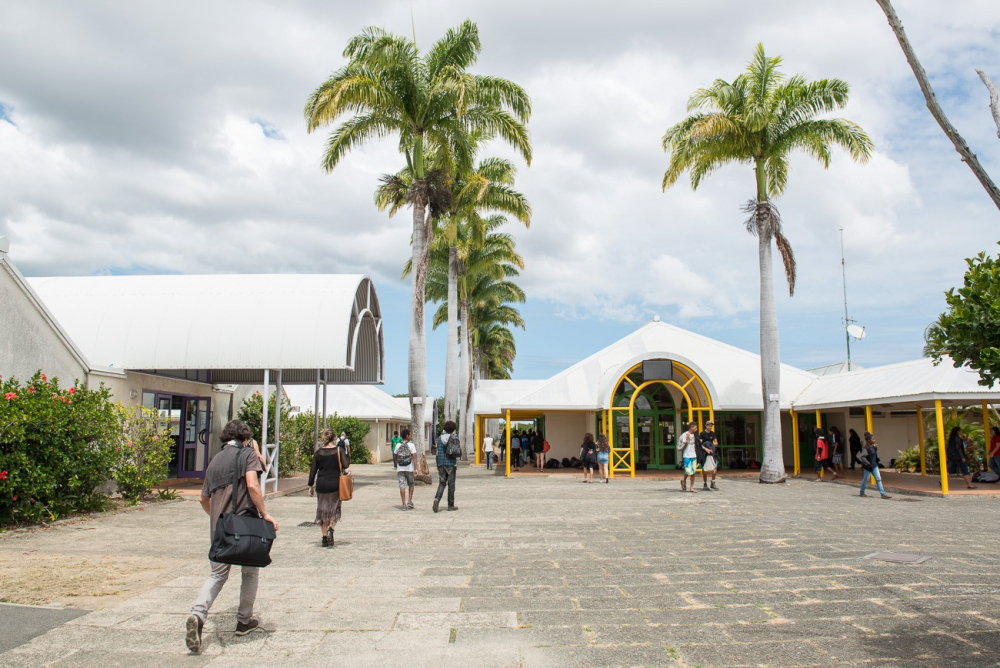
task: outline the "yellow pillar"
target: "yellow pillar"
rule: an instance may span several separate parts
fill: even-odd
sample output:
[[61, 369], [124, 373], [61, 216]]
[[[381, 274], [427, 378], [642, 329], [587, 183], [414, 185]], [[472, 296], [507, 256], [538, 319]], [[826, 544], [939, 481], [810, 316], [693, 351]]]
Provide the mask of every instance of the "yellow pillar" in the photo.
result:
[[703, 422], [703, 411], [699, 410], [698, 414], [698, 418], [699, 432], [703, 430], [704, 429]]
[[[822, 425], [821, 414], [820, 410], [815, 410], [816, 429], [822, 429]], [[818, 476], [823, 479], [824, 476], [824, 470], [821, 466], [819, 469]]]
[[922, 409], [920, 405], [917, 405], [917, 423], [920, 460], [920, 471], [922, 476], [926, 476], [926, 464], [925, 441], [924, 426], [922, 416]]
[[989, 451], [991, 438], [990, 425], [988, 410], [988, 405], [986, 401], [982, 401], [982, 416], [984, 428], [984, 460], [987, 465], [987, 470], [989, 470]]
[[475, 463], [477, 467], [481, 464], [482, 445], [481, 426], [481, 418], [477, 414], [475, 417], [474, 429], [475, 449]]
[[935, 412], [938, 442], [939, 468], [942, 494], [948, 495], [949, 491], [948, 482], [944, 421], [942, 411], [942, 405], [940, 400], [935, 400]]
[[505, 440], [506, 438], [505, 457], [505, 469], [506, 467], [505, 475], [509, 478], [511, 474], [511, 431], [512, 427], [511, 422], [511, 413], [509, 409], [505, 412], [506, 417]]
[[630, 467], [630, 477], [634, 478], [636, 469], [636, 452], [634, 444], [635, 443], [633, 434], [634, 422], [634, 404], [635, 396], [634, 394], [631, 402], [630, 402], [628, 414], [628, 432], [629, 438], [628, 443]]
[[800, 445], [798, 423], [798, 415], [793, 409], [790, 412], [792, 427], [793, 451], [793, 471], [794, 475], [799, 475], [800, 471]]
[[865, 417], [866, 429], [869, 433], [873, 433], [873, 420], [871, 406], [865, 406]]

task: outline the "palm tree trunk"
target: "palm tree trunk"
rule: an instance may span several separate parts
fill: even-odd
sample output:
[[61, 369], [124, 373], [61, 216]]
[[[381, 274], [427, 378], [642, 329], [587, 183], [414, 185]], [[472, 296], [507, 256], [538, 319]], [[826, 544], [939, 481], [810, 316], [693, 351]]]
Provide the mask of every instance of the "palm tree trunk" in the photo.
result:
[[458, 369], [459, 352], [458, 331], [459, 327], [458, 312], [458, 256], [456, 247], [452, 246], [449, 249], [447, 299], [447, 338], [445, 388], [444, 417], [446, 421], [455, 421], [458, 411], [459, 367]]
[[[772, 235], [768, 225], [761, 224], [767, 219], [761, 218], [762, 208], [769, 214], [769, 208], [758, 206], [758, 246], [760, 281], [760, 348], [763, 412], [763, 448], [760, 483], [776, 483], [785, 481], [780, 414], [780, 359], [778, 330], [773, 281], [772, 252]], [[766, 183], [762, 161], [757, 161], [757, 205], [767, 202]]]
[[471, 320], [468, 301], [462, 301], [462, 330], [464, 334], [462, 353], [462, 377], [464, 381], [464, 397], [462, 397], [462, 429], [466, 445], [465, 452], [470, 456], [474, 456], [476, 446], [473, 413], [472, 409], [474, 396], [473, 379], [474, 368], [472, 350]]
[[460, 417], [459, 421], [460, 429], [459, 433], [463, 446], [462, 460], [467, 461], [470, 450], [470, 445], [467, 435], [467, 385], [465, 380], [469, 371], [469, 360], [466, 351], [469, 338], [466, 323], [467, 318], [466, 314], [467, 304], [464, 300], [459, 305], [461, 357], [460, 362], [459, 403]]
[[[421, 474], [426, 465], [424, 461], [424, 424], [426, 389], [426, 373], [425, 306], [425, 289], [429, 264], [430, 232], [426, 223], [426, 203], [421, 199], [413, 204], [413, 237], [411, 262], [413, 269], [413, 279], [411, 299], [411, 318], [409, 335], [408, 364], [408, 385], [411, 402], [411, 438], [417, 448], [417, 476]], [[424, 481], [430, 483], [429, 475]]]

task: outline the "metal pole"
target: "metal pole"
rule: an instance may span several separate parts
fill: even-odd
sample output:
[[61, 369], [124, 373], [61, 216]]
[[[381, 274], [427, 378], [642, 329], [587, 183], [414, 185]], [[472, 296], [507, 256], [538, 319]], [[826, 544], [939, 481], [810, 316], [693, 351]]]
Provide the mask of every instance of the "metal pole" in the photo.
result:
[[318, 368], [316, 372], [315, 399], [314, 410], [314, 453], [318, 447], [319, 433], [319, 419], [320, 417], [319, 412], [320, 390], [320, 371]]
[[260, 445], [261, 449], [261, 454], [264, 455], [266, 461], [267, 449], [266, 451], [267, 443], [268, 410], [270, 377], [270, 373], [268, 369], [264, 369], [263, 391], [262, 395], [263, 399], [262, 430]]
[[926, 477], [926, 464], [925, 441], [924, 426], [922, 416], [922, 409], [920, 405], [916, 405], [917, 415], [917, 424], [919, 445], [920, 467], [921, 475]]
[[328, 384], [327, 377], [327, 373], [325, 369], [323, 372], [322, 404], [322, 422], [324, 429], [327, 428], [326, 417], [327, 419], [327, 388]]
[[282, 410], [283, 387], [282, 384], [282, 369], [278, 369], [277, 373], [276, 388], [276, 404], [274, 420], [275, 420], [275, 439], [272, 457], [272, 468], [274, 473], [273, 480], [273, 491], [277, 492], [278, 488], [279, 466], [280, 434], [280, 422]]
[[846, 267], [844, 255], [843, 228], [840, 228], [842, 259], [842, 276], [844, 304], [844, 316], [845, 336], [847, 351], [847, 371], [851, 371], [850, 333], [847, 329], [850, 323], [847, 304], [846, 281]]

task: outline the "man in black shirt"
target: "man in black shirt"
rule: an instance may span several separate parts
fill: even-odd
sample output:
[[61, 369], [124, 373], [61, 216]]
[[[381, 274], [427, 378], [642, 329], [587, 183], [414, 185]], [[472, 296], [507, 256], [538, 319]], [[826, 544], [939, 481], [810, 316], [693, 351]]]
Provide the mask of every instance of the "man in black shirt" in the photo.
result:
[[[718, 440], [713, 428], [714, 424], [710, 421], [705, 424], [705, 428], [698, 436], [698, 458], [699, 464], [702, 470], [703, 482], [703, 490], [711, 490], [718, 491], [716, 484], [716, 477], [718, 466], [719, 457], [718, 452]], [[711, 472], [711, 487], [709, 487], [708, 480], [708, 473]]]

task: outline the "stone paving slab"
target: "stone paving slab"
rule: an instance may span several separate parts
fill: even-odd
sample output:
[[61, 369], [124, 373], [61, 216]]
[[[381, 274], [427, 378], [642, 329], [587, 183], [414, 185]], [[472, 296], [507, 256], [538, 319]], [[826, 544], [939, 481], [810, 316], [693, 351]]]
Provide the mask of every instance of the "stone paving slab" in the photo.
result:
[[[570, 477], [520, 477], [510, 480], [467, 467], [459, 469], [458, 513], [431, 513], [429, 488], [417, 488], [417, 511], [399, 512], [395, 479], [390, 466], [358, 467], [356, 498], [345, 504], [335, 549], [322, 549], [313, 519], [315, 500], [294, 495], [268, 500], [270, 512], [282, 523], [271, 566], [262, 571], [256, 611], [266, 630], [238, 639], [234, 634], [239, 578], [233, 578], [216, 601], [206, 626], [204, 652], [191, 657], [182, 644], [184, 619], [207, 574], [207, 520], [197, 503], [186, 501], [27, 534], [0, 536], [0, 554], [46, 554], [67, 560], [84, 555], [168, 563], [152, 588], [68, 622], [0, 654], [0, 665], [9, 666], [261, 665], [326, 666], [631, 666], [798, 665], [971, 666], [1000, 664], [1000, 572], [993, 568], [1000, 538], [955, 529], [994, 524], [998, 500], [988, 497], [926, 498], [920, 503], [864, 502], [851, 487], [795, 481], [783, 486], [761, 486], [751, 479], [720, 479], [721, 492], [686, 495], [656, 479], [615, 480], [611, 486], [581, 485]], [[919, 566], [863, 560], [874, 551], [910, 552], [933, 557]], [[769, 525], [760, 519], [790, 517], [794, 523]]]

